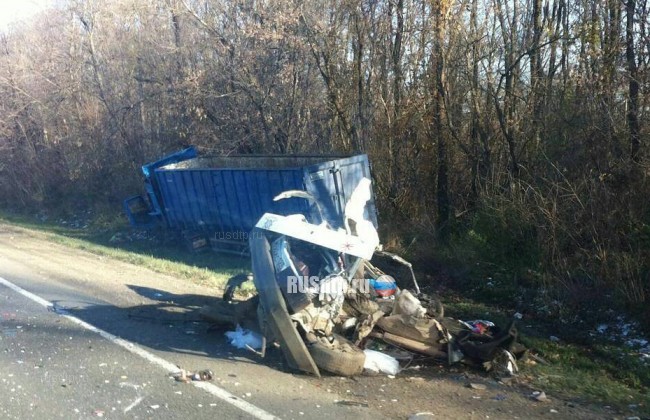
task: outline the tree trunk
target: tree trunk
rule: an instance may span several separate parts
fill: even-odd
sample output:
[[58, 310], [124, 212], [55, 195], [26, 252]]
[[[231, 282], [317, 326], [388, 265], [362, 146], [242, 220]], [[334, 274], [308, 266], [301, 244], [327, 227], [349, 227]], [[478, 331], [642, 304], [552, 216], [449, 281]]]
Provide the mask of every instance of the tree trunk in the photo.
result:
[[626, 55], [629, 78], [629, 99], [627, 117], [632, 161], [639, 162], [639, 155], [640, 147], [638, 109], [639, 93], [639, 85], [634, 43], [634, 17], [636, 5], [636, 0], [627, 0], [626, 9]]
[[447, 5], [445, 0], [433, 0], [434, 26], [434, 40], [432, 54], [433, 89], [432, 120], [432, 137], [437, 140], [437, 172], [436, 187], [437, 213], [436, 226], [439, 238], [443, 242], [448, 242], [450, 229], [450, 197], [448, 173], [448, 147], [443, 125], [445, 119], [445, 80], [444, 53], [443, 48], [445, 28], [445, 20]]

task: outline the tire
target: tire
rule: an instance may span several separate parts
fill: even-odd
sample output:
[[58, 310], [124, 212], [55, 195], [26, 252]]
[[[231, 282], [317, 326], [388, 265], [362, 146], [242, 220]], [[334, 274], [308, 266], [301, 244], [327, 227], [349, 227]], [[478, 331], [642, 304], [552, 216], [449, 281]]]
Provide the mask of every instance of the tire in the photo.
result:
[[365, 361], [365, 353], [348, 340], [334, 333], [335, 340], [333, 344], [326, 343], [320, 340], [309, 345], [308, 349], [314, 361], [319, 368], [328, 372], [343, 376], [355, 376], [362, 373]]

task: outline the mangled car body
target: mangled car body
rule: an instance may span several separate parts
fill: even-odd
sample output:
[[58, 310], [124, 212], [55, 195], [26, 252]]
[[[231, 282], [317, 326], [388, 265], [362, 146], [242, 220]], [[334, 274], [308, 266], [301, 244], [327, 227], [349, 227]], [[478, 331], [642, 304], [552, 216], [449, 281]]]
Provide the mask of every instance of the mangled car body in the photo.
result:
[[[408, 351], [452, 363], [468, 357], [480, 363], [493, 361], [503, 352], [508, 353], [507, 362], [514, 364], [514, 359], [508, 351], [516, 339], [514, 326], [502, 331], [482, 331], [480, 335], [469, 324], [443, 317], [442, 304], [437, 300], [421, 293], [410, 264], [396, 255], [381, 252], [378, 235], [372, 223], [363, 218], [365, 202], [371, 198], [370, 180], [362, 179], [345, 207], [344, 228], [334, 229], [323, 219], [318, 223], [312, 223], [302, 215], [280, 215], [267, 213], [262, 216], [251, 233], [249, 241], [254, 279], [259, 301], [257, 309], [260, 330], [267, 342], [277, 342], [291, 368], [317, 375], [323, 370], [345, 376], [359, 375], [369, 364], [364, 349], [371, 341], [380, 341]], [[370, 262], [377, 253], [404, 264], [411, 270], [413, 291], [398, 288], [395, 280]], [[314, 201], [304, 191], [288, 191], [275, 198], [300, 197]]]

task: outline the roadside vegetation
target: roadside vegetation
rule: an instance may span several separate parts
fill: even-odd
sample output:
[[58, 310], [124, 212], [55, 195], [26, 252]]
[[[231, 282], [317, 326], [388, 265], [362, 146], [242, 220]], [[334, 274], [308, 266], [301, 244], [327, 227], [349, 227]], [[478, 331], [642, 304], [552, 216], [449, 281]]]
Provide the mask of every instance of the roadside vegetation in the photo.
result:
[[[84, 225], [77, 227], [69, 227], [67, 221], [60, 218], [56, 221], [49, 222], [14, 214], [2, 214], [0, 218], [0, 222], [4, 221], [28, 229], [44, 233], [48, 240], [73, 248], [86, 251], [150, 269], [154, 271], [187, 280], [197, 284], [222, 289], [229, 278], [237, 274], [250, 272], [250, 260], [244, 257], [231, 256], [209, 252], [194, 252], [184, 247], [176, 236], [166, 237], [163, 232], [132, 231], [125, 221], [117, 217], [113, 218], [101, 217], [95, 220], [84, 220]], [[244, 291], [253, 290], [252, 284], [245, 283]]]

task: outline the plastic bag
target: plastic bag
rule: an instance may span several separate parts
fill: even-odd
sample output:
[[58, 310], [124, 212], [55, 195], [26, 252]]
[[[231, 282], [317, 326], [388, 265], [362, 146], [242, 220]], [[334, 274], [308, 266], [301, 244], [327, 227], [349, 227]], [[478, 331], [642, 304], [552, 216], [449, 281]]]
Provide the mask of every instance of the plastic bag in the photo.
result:
[[242, 329], [240, 325], [237, 325], [235, 331], [230, 331], [225, 333], [226, 337], [230, 340], [230, 344], [239, 349], [245, 349], [249, 347], [253, 349], [258, 350], [262, 349], [263, 345], [263, 339], [261, 335], [255, 332], [246, 329]]
[[396, 375], [400, 369], [398, 360], [393, 357], [381, 352], [367, 349], [364, 352], [366, 356], [364, 364], [364, 369], [376, 372], [380, 372], [389, 375]]

